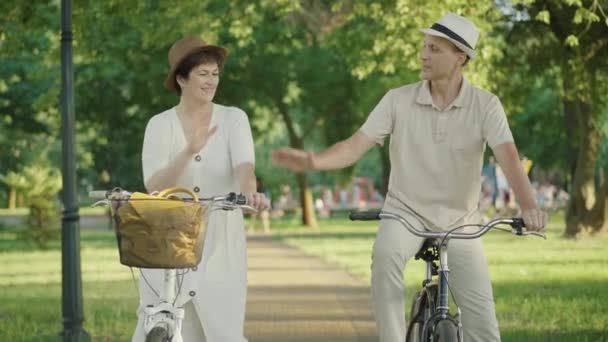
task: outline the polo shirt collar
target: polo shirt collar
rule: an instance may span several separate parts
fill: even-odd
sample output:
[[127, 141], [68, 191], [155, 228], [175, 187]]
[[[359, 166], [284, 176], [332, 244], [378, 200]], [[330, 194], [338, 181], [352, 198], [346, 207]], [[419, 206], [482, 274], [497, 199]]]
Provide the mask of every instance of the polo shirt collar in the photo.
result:
[[418, 88], [418, 92], [416, 100], [417, 103], [423, 105], [433, 105], [432, 99], [430, 91], [430, 84], [428, 80], [423, 80], [420, 87]]
[[470, 85], [467, 80], [463, 77], [462, 83], [460, 88], [459, 93], [455, 100], [453, 101], [452, 106], [457, 107], [463, 107], [465, 104], [465, 100], [466, 96], [469, 91]]
[[[418, 93], [416, 99], [416, 103], [423, 105], [428, 105], [433, 106], [433, 102], [432, 97], [430, 91], [430, 82], [427, 80], [423, 80], [420, 87], [419, 86]], [[461, 87], [458, 95], [452, 103], [451, 106], [456, 107], [463, 107], [465, 103], [465, 99], [466, 95], [469, 91], [470, 85], [468, 81], [463, 77]]]

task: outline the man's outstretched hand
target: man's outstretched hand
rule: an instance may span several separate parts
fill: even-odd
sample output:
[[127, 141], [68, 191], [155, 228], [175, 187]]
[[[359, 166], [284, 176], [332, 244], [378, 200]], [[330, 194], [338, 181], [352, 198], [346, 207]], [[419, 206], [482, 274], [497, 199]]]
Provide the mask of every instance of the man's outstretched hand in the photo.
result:
[[313, 153], [302, 150], [292, 148], [288, 147], [284, 147], [273, 151], [271, 156], [272, 158], [272, 162], [275, 167], [285, 168], [298, 173], [304, 172], [308, 170], [313, 170], [314, 166]]

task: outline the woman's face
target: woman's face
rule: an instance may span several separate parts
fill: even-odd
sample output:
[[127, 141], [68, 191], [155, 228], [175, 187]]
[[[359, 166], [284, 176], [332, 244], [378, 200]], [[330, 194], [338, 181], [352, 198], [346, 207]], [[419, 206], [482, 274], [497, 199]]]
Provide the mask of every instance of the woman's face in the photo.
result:
[[181, 87], [182, 92], [182, 96], [203, 102], [210, 102], [213, 100], [219, 81], [219, 68], [216, 62], [201, 64], [195, 67], [190, 71], [188, 79], [178, 77], [178, 82]]

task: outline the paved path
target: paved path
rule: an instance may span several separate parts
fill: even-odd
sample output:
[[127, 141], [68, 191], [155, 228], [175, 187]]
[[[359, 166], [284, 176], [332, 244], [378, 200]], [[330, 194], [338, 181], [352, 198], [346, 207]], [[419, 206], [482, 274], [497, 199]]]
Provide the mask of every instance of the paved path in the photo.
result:
[[306, 254], [281, 242], [266, 237], [252, 236], [248, 240], [248, 262], [249, 266], [248, 281], [249, 285], [245, 333], [250, 342], [366, 342], [377, 341], [375, 326], [371, 310], [370, 293], [369, 285], [335, 266], [327, 264], [315, 257]]

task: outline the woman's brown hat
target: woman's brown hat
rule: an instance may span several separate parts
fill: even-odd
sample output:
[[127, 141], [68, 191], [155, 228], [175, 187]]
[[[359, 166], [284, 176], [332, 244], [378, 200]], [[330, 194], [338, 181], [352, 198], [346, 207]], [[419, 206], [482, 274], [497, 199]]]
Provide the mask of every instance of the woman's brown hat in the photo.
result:
[[193, 53], [201, 51], [212, 51], [218, 54], [221, 59], [219, 64], [223, 64], [223, 61], [227, 58], [228, 52], [225, 48], [218, 46], [208, 44], [199, 37], [186, 37], [175, 42], [170, 49], [168, 54], [168, 58], [170, 69], [164, 83], [164, 87], [175, 92], [175, 73], [177, 68], [184, 59]]

